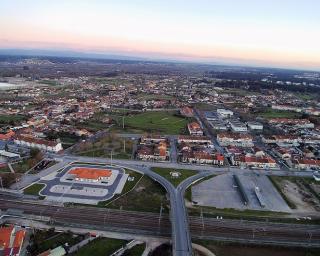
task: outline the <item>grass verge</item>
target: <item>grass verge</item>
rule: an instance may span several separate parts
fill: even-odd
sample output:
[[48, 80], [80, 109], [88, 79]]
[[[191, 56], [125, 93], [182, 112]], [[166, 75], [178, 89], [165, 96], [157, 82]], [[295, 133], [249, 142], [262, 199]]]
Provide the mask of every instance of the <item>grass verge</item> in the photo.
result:
[[110, 255], [125, 245], [128, 242], [125, 240], [114, 239], [108, 238], [97, 238], [81, 248], [80, 249], [80, 250], [75, 253], [70, 255], [79, 256], [103, 256]]
[[[197, 172], [192, 170], [178, 169], [165, 168], [153, 167], [152, 170], [153, 171], [165, 178], [169, 181], [176, 187], [184, 180], [196, 174], [197, 174]], [[179, 172], [180, 174], [180, 176], [176, 178], [173, 178], [170, 173], [172, 172]]]
[[33, 195], [34, 195], [38, 196], [40, 191], [45, 187], [45, 184], [41, 184], [37, 183], [35, 184], [34, 184], [24, 189], [24, 194]]

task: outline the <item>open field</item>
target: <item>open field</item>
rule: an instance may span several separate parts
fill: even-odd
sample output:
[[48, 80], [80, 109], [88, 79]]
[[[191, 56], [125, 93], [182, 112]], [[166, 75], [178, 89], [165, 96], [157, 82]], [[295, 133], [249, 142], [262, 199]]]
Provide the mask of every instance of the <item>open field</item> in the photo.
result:
[[[133, 190], [130, 189], [130, 187], [125, 187], [123, 190], [129, 192], [115, 199], [108, 203], [105, 207], [108, 208], [128, 210], [138, 211], [153, 212], [159, 212], [162, 205], [166, 211], [168, 203], [166, 197], [166, 192], [164, 188], [158, 183], [149, 178], [150, 177], [143, 176], [135, 186]], [[104, 204], [100, 204], [101, 207]]]
[[97, 238], [81, 248], [80, 249], [80, 250], [75, 253], [70, 255], [79, 256], [103, 256], [110, 255], [114, 252], [119, 249], [127, 243], [127, 241], [125, 240], [114, 239], [108, 238]]
[[87, 130], [92, 132], [96, 132], [100, 130], [103, 130], [108, 128], [108, 124], [107, 126], [106, 124], [94, 119], [89, 119], [84, 122], [80, 123], [77, 123], [76, 126], [79, 129], [87, 129]]
[[38, 83], [47, 85], [56, 86], [60, 84], [56, 81], [54, 80], [41, 80], [39, 81], [38, 82]]
[[0, 115], [0, 127], [8, 125], [13, 125], [18, 124], [28, 119], [25, 116], [21, 115]]
[[142, 132], [165, 134], [186, 134], [187, 131], [186, 126], [188, 122], [188, 119], [177, 115], [177, 112], [171, 111], [170, 112], [164, 111], [152, 111], [138, 114], [125, 117], [124, 121], [125, 129], [123, 129], [121, 125], [117, 127], [113, 126], [112, 130], [116, 130], [119, 132], [133, 132], [144, 133]]
[[275, 186], [292, 209], [296, 209], [297, 211], [308, 212], [320, 211], [320, 199], [319, 195], [316, 190], [320, 183], [315, 181], [311, 178], [285, 177], [270, 176], [270, 179]]
[[[197, 172], [192, 170], [176, 169], [165, 168], [153, 167], [152, 170], [153, 171], [164, 177], [169, 181], [176, 187], [184, 180], [196, 174], [197, 174]], [[177, 177], [172, 177], [170, 173], [172, 172], [179, 172], [181, 176]]]
[[196, 240], [192, 242], [202, 245], [208, 249], [217, 256], [231, 256], [229, 255], [236, 256], [255, 256], [259, 255], [268, 256], [315, 256], [319, 255], [320, 251], [319, 249], [294, 248], [281, 247], [271, 246], [261, 246], [245, 245], [233, 243], [228, 243], [211, 241], [201, 240]]
[[169, 95], [165, 95], [161, 94], [163, 95], [153, 94], [149, 94], [139, 93], [141, 94], [137, 95], [137, 98], [141, 100], [170, 100], [174, 99], [174, 96]]
[[254, 92], [250, 92], [252, 91], [236, 88], [224, 88], [223, 93], [227, 93], [240, 96], [257, 95], [261, 94], [260, 93]]
[[268, 119], [275, 118], [299, 118], [301, 117], [301, 113], [298, 113], [290, 111], [280, 111], [269, 108], [267, 108], [262, 112], [257, 113], [258, 116]]
[[75, 152], [77, 155], [93, 157], [102, 157], [111, 158], [111, 152], [113, 158], [118, 159], [132, 159], [132, 154], [134, 143], [131, 139], [125, 138], [121, 138], [113, 134], [104, 137], [95, 142], [91, 143], [92, 142], [86, 142], [82, 143], [77, 147]]

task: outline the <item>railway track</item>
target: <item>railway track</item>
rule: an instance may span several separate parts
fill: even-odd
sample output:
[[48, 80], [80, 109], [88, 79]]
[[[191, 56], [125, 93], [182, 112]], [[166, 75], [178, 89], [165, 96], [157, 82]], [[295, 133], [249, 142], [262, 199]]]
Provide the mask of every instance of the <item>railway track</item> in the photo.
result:
[[[142, 232], [162, 236], [171, 236], [171, 223], [169, 215], [163, 213], [161, 219], [157, 213], [134, 212], [112, 209], [105, 209], [93, 207], [67, 207], [36, 204], [28, 202], [4, 200], [0, 199], [0, 210], [15, 209], [22, 210], [25, 214], [50, 217], [53, 222], [69, 224], [93, 226], [96, 228], [124, 230], [135, 233], [140, 230]], [[219, 220], [212, 218], [203, 218], [191, 216], [189, 218], [190, 231], [193, 237], [208, 239], [221, 238], [239, 240], [239, 239], [252, 240], [264, 242], [270, 242], [274, 241], [283, 243], [302, 244], [308, 244], [320, 247], [320, 227], [316, 225], [286, 224], [282, 223], [271, 223], [252, 221], [228, 220]]]

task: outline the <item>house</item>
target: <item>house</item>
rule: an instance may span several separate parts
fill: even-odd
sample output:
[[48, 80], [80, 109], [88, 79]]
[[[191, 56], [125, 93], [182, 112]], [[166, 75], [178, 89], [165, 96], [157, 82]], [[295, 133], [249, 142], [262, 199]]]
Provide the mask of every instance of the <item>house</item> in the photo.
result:
[[202, 136], [203, 135], [203, 131], [199, 123], [195, 122], [191, 122], [193, 123], [190, 123], [187, 125], [189, 133], [190, 133], [190, 135], [198, 136]]
[[302, 142], [302, 140], [299, 136], [293, 135], [271, 135], [273, 136], [265, 137], [263, 135], [262, 140], [263, 142], [269, 144], [296, 144], [296, 145]]
[[4, 134], [0, 134], [0, 141], [3, 140], [1, 141], [5, 141], [9, 140], [14, 137], [15, 133], [14, 131], [10, 130], [8, 132]]
[[63, 148], [61, 143], [59, 140], [55, 141], [51, 141], [35, 137], [31, 135], [16, 135], [14, 139], [14, 143], [18, 145], [30, 148], [37, 148], [40, 150], [44, 150], [50, 152], [55, 152], [55, 153], [60, 151], [64, 149]]
[[209, 152], [203, 151], [195, 151], [187, 152], [189, 151], [184, 151], [182, 154], [182, 162], [188, 163], [205, 164], [213, 164], [214, 160], [213, 155], [212, 156]]
[[269, 120], [269, 123], [275, 125], [287, 125], [296, 128], [301, 128], [299, 129], [306, 128], [314, 128], [314, 124], [312, 123], [307, 119], [298, 119], [280, 118], [273, 118]]
[[307, 158], [296, 158], [298, 159], [293, 159], [293, 161], [292, 161], [295, 168], [305, 170], [305, 169], [309, 169], [320, 168], [320, 160], [311, 159]]
[[182, 143], [186, 143], [203, 144], [212, 144], [212, 142], [210, 138], [205, 136], [195, 136], [179, 135], [177, 141], [179, 144]]
[[168, 139], [164, 136], [158, 135], [148, 135], [146, 136], [142, 136], [141, 138], [141, 142], [139, 143], [143, 144], [154, 143], [158, 143], [162, 141], [166, 141]]
[[239, 155], [237, 156], [233, 156], [231, 159], [232, 164], [236, 166], [241, 166], [255, 168], [260, 168], [269, 169], [276, 168], [277, 166], [276, 161], [272, 158], [269, 156], [260, 156], [260, 157], [253, 155]]
[[192, 117], [194, 116], [194, 112], [192, 108], [185, 106], [187, 107], [183, 107], [182, 109], [180, 109], [181, 116], [182, 115], [186, 117]]
[[138, 148], [137, 153], [137, 158], [144, 161], [165, 161], [169, 159], [169, 152], [168, 145], [166, 141], [161, 141], [158, 143], [141, 144]]
[[251, 135], [247, 134], [239, 133], [234, 133], [225, 132], [217, 134], [217, 139], [218, 143], [222, 146], [236, 146], [247, 147], [251, 147], [254, 145], [253, 142], [253, 138]]
[[25, 238], [26, 232], [25, 230], [12, 225], [5, 227], [0, 227], [0, 255], [3, 256], [19, 256], [21, 252], [21, 248], [23, 244]]

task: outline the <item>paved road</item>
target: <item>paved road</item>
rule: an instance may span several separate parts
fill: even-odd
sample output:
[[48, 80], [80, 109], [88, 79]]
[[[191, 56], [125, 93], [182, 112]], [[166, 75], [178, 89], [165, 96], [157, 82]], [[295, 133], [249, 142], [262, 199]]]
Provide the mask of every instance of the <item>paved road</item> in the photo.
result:
[[[150, 177], [161, 184], [167, 191], [169, 195], [170, 199], [170, 214], [173, 233], [172, 231], [173, 251], [175, 256], [185, 256], [192, 255], [192, 248], [188, 225], [183, 196], [179, 190], [175, 189], [171, 182], [166, 179], [160, 175], [150, 170], [150, 167], [145, 165], [137, 165], [137, 161], [127, 160], [112, 160], [113, 164], [117, 164], [117, 166], [131, 169], [149, 176]], [[83, 162], [104, 163], [110, 163], [109, 159], [98, 158], [84, 157], [80, 157], [60, 156], [56, 155], [56, 159], [62, 160]]]
[[[186, 188], [196, 180], [209, 175], [227, 172], [230, 168], [221, 168], [210, 166], [183, 165], [178, 163], [163, 163], [145, 162], [133, 160], [119, 160], [115, 159], [111, 162], [121, 167], [130, 168], [134, 170], [145, 174], [160, 183], [167, 191], [170, 197], [170, 215], [172, 227], [172, 231], [173, 251], [175, 256], [185, 256], [192, 255], [192, 247], [189, 230], [188, 219], [186, 215], [186, 211], [184, 201], [184, 193]], [[186, 180], [176, 188], [166, 179], [150, 170], [150, 167], [163, 167], [177, 169], [191, 169], [199, 171], [198, 174]], [[79, 162], [89, 162], [110, 164], [110, 159], [74, 156], [57, 155], [50, 155], [57, 160], [62, 162], [51, 167], [37, 175], [36, 174], [35, 180], [47, 175], [65, 163], [69, 163], [74, 161]], [[290, 172], [291, 176], [293, 174], [299, 176], [311, 176], [313, 173], [300, 172], [294, 173]], [[231, 170], [237, 173], [252, 172], [252, 170], [247, 170], [233, 169]], [[287, 172], [277, 171], [276, 175], [287, 175]], [[259, 173], [265, 173], [262, 169]], [[273, 172], [268, 172], [269, 174]]]

